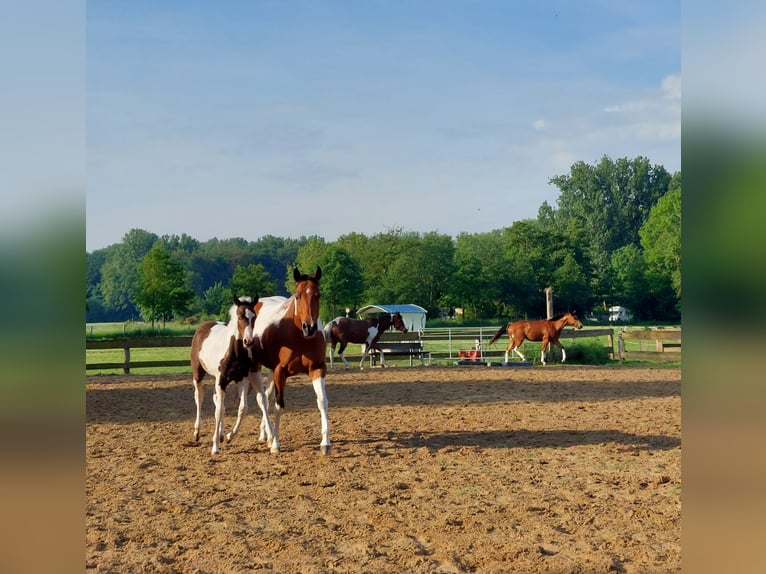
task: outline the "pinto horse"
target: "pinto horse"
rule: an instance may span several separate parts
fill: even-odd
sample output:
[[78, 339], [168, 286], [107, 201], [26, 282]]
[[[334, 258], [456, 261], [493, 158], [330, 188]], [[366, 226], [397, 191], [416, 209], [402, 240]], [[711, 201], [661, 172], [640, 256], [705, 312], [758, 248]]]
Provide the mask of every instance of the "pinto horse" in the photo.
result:
[[247, 411], [247, 392], [251, 384], [258, 393], [258, 400], [267, 425], [266, 408], [266, 395], [260, 382], [252, 371], [253, 363], [252, 351], [255, 341], [253, 329], [256, 317], [255, 307], [258, 301], [258, 296], [234, 298], [234, 302], [229, 311], [230, 318], [228, 323], [209, 321], [202, 324], [196, 330], [192, 340], [190, 360], [195, 394], [196, 416], [194, 427], [195, 442], [199, 440], [203, 395], [203, 379], [207, 373], [215, 378], [215, 386], [213, 396], [215, 407], [215, 425], [211, 454], [219, 453], [219, 443], [223, 441], [224, 433], [223, 419], [225, 411], [224, 401], [226, 388], [230, 382], [236, 383], [240, 399], [237, 421], [225, 438], [230, 442], [237, 432], [243, 417]]
[[[348, 343], [360, 343], [364, 345], [362, 356], [359, 366], [362, 370], [368, 349], [377, 349], [376, 345], [381, 335], [387, 330], [392, 327], [404, 333], [408, 332], [400, 312], [386, 314], [376, 317], [360, 320], [343, 317], [337, 317], [324, 327], [325, 338], [330, 348], [330, 369], [334, 368], [334, 354], [336, 346], [339, 342], [339, 355], [348, 369], [349, 364], [344, 355]], [[381, 355], [381, 366], [384, 366], [382, 354]]]
[[267, 441], [272, 453], [280, 452], [279, 430], [281, 413], [285, 406], [284, 397], [287, 378], [304, 372], [311, 379], [316, 396], [321, 419], [321, 453], [326, 454], [330, 451], [329, 426], [327, 411], [328, 403], [325, 390], [326, 365], [325, 360], [326, 345], [322, 325], [319, 319], [320, 292], [319, 283], [322, 273], [318, 266], [314, 275], [304, 275], [295, 267], [293, 274], [296, 284], [294, 293], [288, 298], [277, 296], [262, 298], [256, 307], [257, 315], [253, 332], [260, 342], [259, 349], [254, 355], [256, 361], [255, 368], [258, 372], [262, 365], [273, 371], [273, 380], [269, 388], [268, 395], [275, 394], [274, 424], [273, 431], [266, 425], [267, 419], [262, 425], [260, 438]]
[[505, 362], [509, 362], [509, 350], [517, 353], [524, 362], [525, 358], [519, 350], [520, 345], [526, 340], [535, 342], [542, 341], [541, 362], [545, 366], [545, 353], [550, 344], [556, 345], [562, 352], [562, 364], [566, 359], [566, 351], [559, 341], [560, 334], [564, 327], [568, 325], [573, 326], [577, 329], [584, 327], [574, 312], [567, 312], [555, 316], [548, 320], [540, 320], [530, 321], [524, 320], [506, 323], [497, 331], [488, 344], [491, 345], [506, 332], [511, 340], [505, 350]]

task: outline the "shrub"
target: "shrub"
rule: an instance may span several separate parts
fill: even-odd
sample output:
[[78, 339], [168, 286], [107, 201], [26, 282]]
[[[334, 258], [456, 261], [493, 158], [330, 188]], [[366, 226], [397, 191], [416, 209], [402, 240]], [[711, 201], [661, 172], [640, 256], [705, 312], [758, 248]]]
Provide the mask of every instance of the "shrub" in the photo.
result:
[[567, 363], [595, 365], [602, 365], [607, 363], [609, 359], [608, 349], [606, 349], [600, 341], [593, 341], [587, 342], [583, 341], [566, 346]]

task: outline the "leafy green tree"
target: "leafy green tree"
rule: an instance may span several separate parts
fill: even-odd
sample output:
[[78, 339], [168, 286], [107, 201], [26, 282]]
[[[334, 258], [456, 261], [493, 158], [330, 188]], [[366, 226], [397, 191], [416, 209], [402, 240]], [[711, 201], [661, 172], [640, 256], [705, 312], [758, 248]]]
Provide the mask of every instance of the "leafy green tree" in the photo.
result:
[[[317, 236], [313, 236], [307, 240], [305, 244], [298, 250], [297, 255], [294, 262], [287, 266], [284, 272], [284, 286], [288, 293], [292, 294], [295, 289], [295, 281], [293, 275], [294, 268], [297, 267], [301, 273], [310, 275], [314, 273], [326, 256], [328, 245], [325, 240]], [[323, 270], [323, 277], [320, 283], [320, 287], [324, 285], [324, 268]]]
[[158, 238], [155, 234], [139, 229], [131, 229], [123, 238], [122, 242], [111, 251], [101, 268], [101, 282], [100, 289], [105, 307], [118, 312], [123, 320], [129, 318], [138, 310], [134, 304], [138, 280], [138, 265], [150, 250]]
[[228, 320], [228, 310], [232, 303], [232, 294], [231, 289], [227, 287], [221, 282], [216, 282], [203, 293], [200, 304], [201, 308], [206, 315], [216, 317], [220, 320]]
[[140, 263], [137, 272], [137, 287], [135, 295], [135, 302], [141, 311], [142, 315], [154, 325], [155, 321], [162, 319], [163, 327], [167, 319], [177, 313], [184, 312], [194, 297], [194, 293], [186, 285], [185, 271], [181, 265], [172, 260], [168, 252], [160, 245], [155, 245]]
[[641, 250], [634, 245], [627, 245], [617, 250], [612, 254], [611, 263], [614, 280], [613, 291], [609, 300], [609, 305], [620, 305], [628, 307], [637, 319], [645, 319], [652, 315], [652, 296], [647, 276], [646, 263]]
[[647, 266], [652, 273], [669, 278], [676, 296], [680, 301], [681, 295], [681, 190], [679, 181], [678, 186], [663, 196], [651, 210], [648, 220], [640, 230], [641, 244], [644, 250]]
[[572, 253], [568, 253], [565, 257], [563, 262], [553, 273], [552, 285], [554, 296], [554, 313], [569, 311], [575, 311], [582, 316], [592, 307], [592, 292], [585, 272]]
[[[589, 165], [581, 161], [571, 165], [570, 174], [552, 177], [549, 182], [559, 188], [558, 208], [553, 218], [559, 230], [583, 245], [593, 270], [593, 289], [598, 296], [605, 296], [612, 290], [607, 282], [613, 252], [626, 245], [640, 245], [638, 231], [647, 219], [654, 204], [667, 192], [671, 177], [663, 166], [652, 166], [646, 158], [640, 157], [631, 160], [624, 158], [614, 161], [605, 155], [597, 165]], [[550, 213], [543, 211], [544, 219], [550, 220]]]
[[321, 316], [326, 321], [344, 314], [347, 307], [353, 310], [359, 309], [364, 286], [361, 271], [358, 264], [346, 250], [332, 244], [325, 251], [318, 263], [322, 268], [321, 291]]
[[[275, 292], [275, 283], [261, 264], [250, 264], [245, 266], [239, 264], [235, 267], [230, 286], [230, 292], [232, 291], [238, 296], [267, 296]], [[228, 300], [231, 301], [231, 295]]]

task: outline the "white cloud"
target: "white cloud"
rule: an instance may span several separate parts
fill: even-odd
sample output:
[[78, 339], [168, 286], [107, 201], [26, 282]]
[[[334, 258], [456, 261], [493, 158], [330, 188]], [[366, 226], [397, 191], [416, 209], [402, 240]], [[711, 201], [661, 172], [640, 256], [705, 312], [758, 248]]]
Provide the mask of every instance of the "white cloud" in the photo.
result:
[[545, 120], [541, 119], [537, 119], [533, 124], [534, 129], [538, 131], [542, 131], [542, 130], [546, 129], [547, 126]]
[[662, 87], [664, 99], [675, 100], [681, 100], [681, 76], [676, 74], [672, 74], [665, 77], [662, 81], [661, 87]]

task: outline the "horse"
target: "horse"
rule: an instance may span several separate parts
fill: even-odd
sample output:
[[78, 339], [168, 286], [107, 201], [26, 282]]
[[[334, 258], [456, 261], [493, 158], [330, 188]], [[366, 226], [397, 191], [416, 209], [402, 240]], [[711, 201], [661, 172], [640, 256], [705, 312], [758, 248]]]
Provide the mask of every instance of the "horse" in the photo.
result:
[[229, 309], [229, 321], [225, 323], [212, 321], [203, 322], [196, 330], [192, 340], [190, 358], [196, 408], [196, 417], [194, 427], [195, 442], [199, 442], [203, 396], [203, 379], [207, 373], [215, 378], [213, 398], [215, 406], [215, 425], [211, 454], [220, 453], [219, 443], [224, 439], [223, 419], [225, 411], [224, 401], [226, 388], [230, 382], [236, 383], [240, 399], [237, 422], [226, 436], [227, 441], [231, 441], [239, 429], [242, 419], [247, 411], [247, 392], [251, 384], [258, 393], [258, 401], [267, 425], [266, 408], [266, 395], [260, 382], [260, 378], [255, 377], [252, 351], [255, 343], [254, 328], [258, 295], [254, 297], [233, 297], [234, 304]]
[[559, 341], [560, 334], [564, 327], [568, 325], [573, 326], [577, 329], [584, 327], [574, 312], [565, 312], [557, 315], [547, 320], [538, 320], [532, 321], [524, 320], [506, 323], [497, 331], [488, 344], [491, 345], [506, 332], [511, 340], [505, 350], [505, 362], [509, 362], [509, 351], [512, 350], [520, 356], [522, 361], [527, 360], [518, 349], [525, 339], [534, 342], [542, 341], [541, 362], [545, 366], [545, 352], [551, 343], [562, 350], [562, 364], [566, 359], [566, 351]]
[[[364, 345], [362, 356], [359, 366], [362, 370], [367, 351], [377, 348], [377, 343], [382, 334], [392, 326], [401, 332], [406, 333], [407, 329], [401, 314], [397, 312], [392, 314], [386, 314], [376, 317], [360, 320], [343, 317], [337, 317], [324, 327], [325, 338], [330, 348], [330, 368], [334, 369], [334, 354], [336, 346], [339, 342], [339, 355], [348, 369], [349, 364], [344, 355], [348, 343], [360, 343]], [[381, 367], [385, 365], [381, 353]]]
[[326, 344], [322, 324], [319, 319], [321, 267], [317, 267], [313, 275], [302, 274], [297, 267], [292, 271], [296, 284], [294, 293], [288, 298], [277, 296], [261, 298], [256, 307], [257, 318], [254, 324], [254, 334], [259, 341], [258, 349], [254, 354], [257, 372], [264, 366], [273, 372], [273, 380], [267, 392], [270, 404], [273, 393], [275, 402], [273, 431], [267, 426], [268, 418], [262, 422], [260, 439], [268, 442], [272, 453], [280, 452], [280, 440], [279, 433], [281, 412], [285, 407], [285, 388], [288, 377], [304, 373], [311, 379], [316, 396], [321, 420], [321, 440], [320, 447], [322, 454], [328, 454], [331, 446], [327, 410], [328, 402], [325, 389], [326, 366], [325, 361]]

